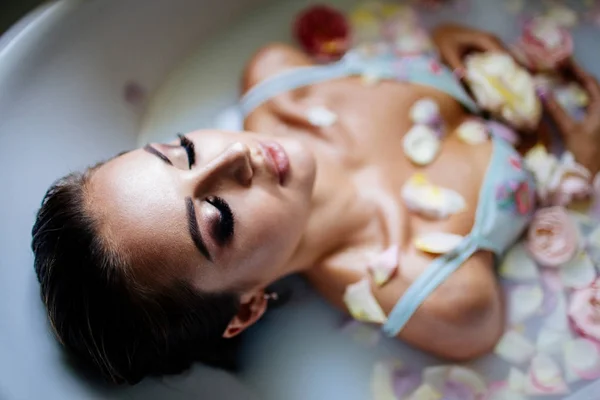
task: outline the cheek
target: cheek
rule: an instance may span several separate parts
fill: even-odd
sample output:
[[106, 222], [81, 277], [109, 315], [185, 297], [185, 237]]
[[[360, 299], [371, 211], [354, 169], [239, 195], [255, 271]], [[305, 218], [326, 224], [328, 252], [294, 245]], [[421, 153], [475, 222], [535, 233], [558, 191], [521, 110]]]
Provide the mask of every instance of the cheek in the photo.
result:
[[251, 207], [246, 206], [245, 210], [248, 214], [248, 218], [244, 222], [244, 237], [245, 247], [253, 261], [259, 264], [273, 264], [268, 267], [274, 267], [287, 261], [297, 245], [303, 232], [305, 222], [304, 211], [295, 203], [276, 198], [270, 197], [256, 203]]

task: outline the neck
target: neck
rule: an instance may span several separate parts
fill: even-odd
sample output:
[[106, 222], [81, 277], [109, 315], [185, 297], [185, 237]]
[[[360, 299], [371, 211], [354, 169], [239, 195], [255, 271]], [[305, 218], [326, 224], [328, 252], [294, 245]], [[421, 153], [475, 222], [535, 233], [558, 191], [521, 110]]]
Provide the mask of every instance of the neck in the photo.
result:
[[338, 175], [334, 177], [318, 174], [311, 203], [311, 213], [303, 234], [299, 243], [286, 269], [286, 274], [303, 272], [321, 264], [328, 257], [356, 242], [360, 233], [368, 221], [371, 214], [360, 200], [355, 187], [348, 177], [348, 173], [343, 173], [345, 179]]

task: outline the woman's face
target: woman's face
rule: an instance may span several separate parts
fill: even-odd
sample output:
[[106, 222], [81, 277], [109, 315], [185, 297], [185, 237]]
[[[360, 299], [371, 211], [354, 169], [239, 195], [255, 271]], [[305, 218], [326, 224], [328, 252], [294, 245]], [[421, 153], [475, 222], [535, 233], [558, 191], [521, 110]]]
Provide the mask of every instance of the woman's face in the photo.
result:
[[183, 279], [206, 291], [239, 290], [254, 290], [262, 288], [285, 273], [285, 267], [299, 243], [308, 218], [315, 175], [315, 162], [311, 153], [297, 140], [284, 137], [273, 138], [263, 134], [214, 131], [196, 131], [168, 144], [153, 144], [117, 157], [99, 168], [92, 177], [88, 195], [90, 209], [101, 222], [101, 233], [111, 246], [115, 246], [136, 261], [134, 274], [138, 280], [151, 284], [168, 284], [177, 279]]

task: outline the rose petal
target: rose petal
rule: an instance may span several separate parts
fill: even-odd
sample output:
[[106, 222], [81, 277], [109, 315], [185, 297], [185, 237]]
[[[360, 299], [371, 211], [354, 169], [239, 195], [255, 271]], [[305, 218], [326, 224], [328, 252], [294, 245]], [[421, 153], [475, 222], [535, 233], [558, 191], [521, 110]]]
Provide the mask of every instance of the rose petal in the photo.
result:
[[489, 386], [487, 395], [485, 396], [485, 400], [526, 400], [525, 396], [510, 389], [507, 383], [503, 382], [497, 382]]
[[430, 98], [424, 98], [415, 102], [411, 107], [409, 111], [409, 115], [413, 124], [430, 125], [434, 125], [439, 123], [441, 116], [440, 112], [439, 107], [436, 101]]
[[451, 367], [443, 365], [445, 366], [437, 366], [427, 367], [423, 369], [422, 373], [422, 377], [423, 383], [428, 385], [441, 393], [447, 380]]
[[520, 139], [513, 129], [504, 124], [500, 123], [496, 121], [489, 120], [486, 122], [493, 135], [501, 138], [511, 144], [516, 145], [519, 143]]
[[457, 129], [457, 132], [459, 139], [468, 144], [472, 145], [476, 145], [484, 143], [488, 140], [488, 130], [486, 125], [479, 121], [472, 119], [462, 123]]
[[410, 393], [420, 386], [421, 382], [420, 374], [404, 369], [396, 369], [393, 376], [394, 392], [397, 398], [403, 399]]
[[539, 276], [538, 268], [525, 249], [524, 245], [521, 243], [516, 243], [506, 254], [499, 268], [499, 273], [504, 278], [519, 281], [537, 280]]
[[571, 288], [581, 288], [589, 285], [596, 279], [596, 271], [592, 262], [585, 252], [581, 251], [578, 255], [574, 257], [571, 261], [561, 267], [559, 273], [564, 286]]
[[534, 259], [539, 263], [545, 266], [552, 267], [557, 267], [566, 263], [574, 257], [578, 250], [579, 246], [579, 237], [577, 228], [563, 207], [554, 206], [540, 209], [536, 212], [532, 221], [529, 227], [527, 238], [527, 248]]
[[509, 389], [515, 392], [520, 393], [524, 391], [526, 380], [526, 375], [518, 369], [512, 366], [509, 371], [509, 376], [508, 374], [507, 382]]
[[422, 125], [415, 125], [405, 134], [403, 141], [403, 147], [405, 155], [414, 163], [418, 165], [423, 166], [430, 164], [437, 156], [440, 150], [441, 144], [434, 130], [428, 126]]
[[546, 394], [559, 395], [568, 393], [569, 390], [562, 376], [559, 366], [548, 356], [542, 353], [535, 356], [532, 360], [525, 386], [525, 393], [529, 395], [541, 395]]
[[600, 343], [600, 280], [597, 280], [594, 284], [586, 288], [575, 290], [571, 297], [571, 301], [569, 305], [568, 316], [575, 331], [582, 336]]
[[509, 292], [508, 307], [508, 313], [510, 324], [518, 324], [532, 317], [541, 308], [544, 296], [542, 288], [538, 285], [532, 286], [519, 286]]
[[376, 257], [371, 263], [368, 268], [371, 273], [373, 280], [378, 286], [382, 286], [389, 281], [397, 270], [399, 249], [397, 245], [392, 245]]
[[563, 293], [556, 293], [557, 299], [556, 306], [554, 310], [544, 319], [542, 327], [544, 328], [560, 332], [569, 332], [569, 324], [567, 314], [567, 305], [565, 297]]
[[374, 366], [371, 377], [371, 388], [372, 398], [375, 400], [395, 400], [396, 396], [394, 390], [393, 377], [394, 369], [401, 366], [401, 362], [377, 362]]
[[354, 284], [348, 285], [344, 294], [344, 301], [351, 315], [357, 320], [365, 322], [379, 323], [384, 324], [387, 320], [387, 318], [371, 291], [370, 283], [368, 279], [364, 279]]
[[529, 340], [519, 333], [513, 330], [511, 330], [506, 332], [497, 344], [494, 351], [498, 356], [511, 363], [516, 364], [521, 364], [529, 360], [535, 353], [535, 347]]
[[336, 114], [327, 108], [322, 106], [315, 106], [317, 107], [312, 107], [307, 110], [307, 116], [308, 120], [313, 126], [320, 127], [327, 127], [331, 126], [336, 123], [338, 118]]
[[452, 366], [448, 374], [447, 382], [454, 382], [459, 383], [469, 388], [472, 393], [477, 397], [483, 395], [486, 391], [486, 384], [484, 378], [479, 374], [471, 369], [465, 367], [459, 366]]
[[538, 352], [547, 354], [552, 355], [559, 355], [562, 348], [562, 344], [572, 339], [569, 331], [557, 331], [550, 329], [546, 328], [542, 328], [538, 334], [536, 343], [536, 347]]
[[442, 394], [438, 391], [434, 389], [430, 386], [426, 384], [423, 384], [412, 393], [406, 400], [438, 400], [442, 399]]
[[600, 378], [600, 349], [599, 345], [585, 338], [579, 338], [570, 341], [564, 344], [565, 374], [568, 382], [575, 382], [581, 379], [590, 380], [595, 380]]
[[477, 396], [475, 392], [468, 386], [464, 384], [458, 382], [448, 381], [445, 385], [442, 393], [443, 397], [443, 400], [476, 400]]
[[464, 238], [463, 236], [455, 234], [442, 232], [431, 232], [418, 236], [414, 241], [415, 248], [421, 251], [432, 254], [444, 254], [450, 252], [458, 246]]
[[415, 173], [402, 187], [401, 195], [408, 209], [428, 218], [437, 219], [443, 219], [447, 218], [451, 215], [464, 211], [466, 208], [466, 202], [460, 194], [452, 190], [434, 185], [430, 183], [425, 175], [421, 173]]

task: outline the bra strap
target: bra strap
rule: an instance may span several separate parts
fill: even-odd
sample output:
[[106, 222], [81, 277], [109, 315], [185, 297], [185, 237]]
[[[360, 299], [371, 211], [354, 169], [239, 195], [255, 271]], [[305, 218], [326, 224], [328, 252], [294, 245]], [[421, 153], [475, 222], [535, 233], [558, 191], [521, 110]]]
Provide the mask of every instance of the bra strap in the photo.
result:
[[465, 237], [455, 249], [433, 260], [424, 272], [419, 275], [409, 287], [396, 304], [390, 313], [387, 321], [382, 328], [383, 332], [389, 337], [394, 337], [401, 331], [408, 321], [425, 300], [440, 285], [480, 248], [478, 241], [471, 235]]

